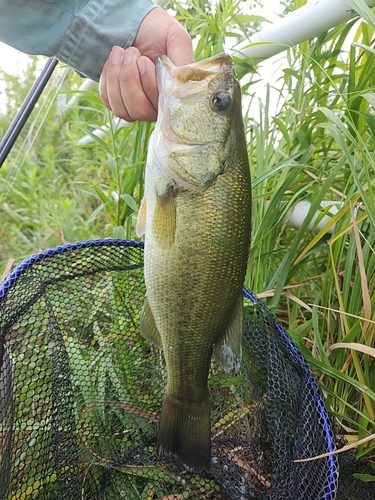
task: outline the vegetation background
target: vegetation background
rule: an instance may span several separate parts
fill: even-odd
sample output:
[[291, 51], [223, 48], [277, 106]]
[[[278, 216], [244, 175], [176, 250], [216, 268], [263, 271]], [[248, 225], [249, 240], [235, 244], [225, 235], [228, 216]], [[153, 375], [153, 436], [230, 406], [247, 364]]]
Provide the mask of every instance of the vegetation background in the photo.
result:
[[[247, 132], [253, 184], [253, 215], [252, 248], [245, 285], [264, 300], [288, 330], [292, 338], [312, 366], [326, 397], [327, 406], [349, 441], [365, 438], [375, 432], [375, 354], [374, 343], [375, 307], [375, 170], [374, 150], [375, 140], [375, 59], [374, 39], [375, 17], [363, 0], [350, 0], [363, 14], [363, 21], [353, 20], [289, 51], [275, 86], [266, 88], [264, 100], [258, 101], [253, 90], [258, 77], [256, 68], [245, 67], [239, 72], [244, 94], [244, 118]], [[96, 88], [86, 92], [79, 91], [82, 80], [70, 70], [61, 68], [47, 88], [0, 173], [0, 272], [13, 258], [15, 263], [40, 250], [64, 243], [95, 238], [135, 238], [135, 219], [143, 192], [144, 167], [152, 124], [141, 123], [121, 126], [103, 106]], [[195, 40], [196, 58], [201, 59], [226, 49], [246, 45], [252, 33], [260, 28], [261, 18], [244, 13], [240, 0], [191, 0], [185, 3], [173, 2], [170, 6]], [[37, 75], [37, 59], [32, 59], [21, 79], [0, 72], [6, 87], [7, 105], [0, 117], [0, 138], [4, 134]], [[290, 208], [300, 201], [310, 201], [310, 208], [300, 228], [289, 228], [285, 218]], [[375, 443], [370, 442], [357, 448], [358, 457], [374, 458]], [[321, 201], [331, 201], [339, 210], [327, 219], [321, 219], [332, 207], [320, 208]], [[285, 13], [304, 4], [305, 0], [285, 1]], [[77, 99], [74, 106], [65, 109], [62, 103], [73, 97]], [[107, 133], [99, 138], [92, 131], [103, 126]], [[90, 144], [82, 141], [84, 135], [92, 136]], [[315, 228], [323, 220], [322, 230]]]

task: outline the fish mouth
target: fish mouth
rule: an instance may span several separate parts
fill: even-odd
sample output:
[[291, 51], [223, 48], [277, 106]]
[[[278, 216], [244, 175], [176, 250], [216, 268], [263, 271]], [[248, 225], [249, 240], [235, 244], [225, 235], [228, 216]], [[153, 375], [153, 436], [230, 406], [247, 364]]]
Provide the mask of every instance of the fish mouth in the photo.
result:
[[204, 60], [181, 66], [175, 66], [169, 58], [165, 55], [159, 56], [156, 61], [156, 66], [157, 78], [159, 82], [163, 82], [162, 88], [164, 88], [166, 93], [174, 97], [181, 98], [187, 97], [191, 95], [197, 95], [205, 93], [211, 80], [221, 74], [233, 72], [234, 63], [232, 57], [226, 53], [221, 53]]
[[169, 69], [171, 74], [179, 84], [184, 84], [190, 81], [201, 81], [212, 76], [230, 71], [233, 69], [233, 61], [232, 57], [225, 53], [221, 53], [201, 61], [182, 66], [175, 66], [167, 56], [163, 55], [159, 56], [157, 64], [162, 64], [164, 67]]

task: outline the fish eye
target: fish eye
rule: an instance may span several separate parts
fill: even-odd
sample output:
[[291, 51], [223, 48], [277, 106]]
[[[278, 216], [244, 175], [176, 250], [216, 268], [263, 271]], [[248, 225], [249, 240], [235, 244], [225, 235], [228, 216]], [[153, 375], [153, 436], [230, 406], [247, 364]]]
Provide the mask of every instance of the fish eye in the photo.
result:
[[211, 96], [210, 103], [211, 107], [213, 110], [221, 112], [227, 110], [230, 106], [232, 102], [232, 99], [230, 94], [226, 92], [222, 91], [217, 91]]

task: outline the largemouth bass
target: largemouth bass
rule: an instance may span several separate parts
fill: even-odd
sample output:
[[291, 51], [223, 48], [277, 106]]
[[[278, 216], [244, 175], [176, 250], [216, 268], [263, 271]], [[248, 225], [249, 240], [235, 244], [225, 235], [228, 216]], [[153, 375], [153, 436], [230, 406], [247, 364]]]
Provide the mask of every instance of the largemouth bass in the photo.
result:
[[228, 372], [238, 371], [240, 365], [242, 337], [243, 309], [242, 291], [250, 242], [250, 220], [251, 192], [249, 168], [242, 116], [240, 86], [235, 76], [231, 56], [220, 54], [207, 60], [176, 68], [166, 56], [161, 56], [157, 63], [157, 76], [159, 91], [158, 119], [150, 141], [145, 180], [145, 196], [142, 202], [137, 223], [137, 235], [145, 234], [145, 259], [144, 270], [147, 295], [141, 315], [140, 327], [143, 335], [163, 350], [167, 369], [167, 383], [158, 429], [157, 444], [160, 455], [175, 453], [185, 465], [198, 471], [209, 468], [211, 448], [209, 404], [207, 382], [213, 350], [220, 367]]

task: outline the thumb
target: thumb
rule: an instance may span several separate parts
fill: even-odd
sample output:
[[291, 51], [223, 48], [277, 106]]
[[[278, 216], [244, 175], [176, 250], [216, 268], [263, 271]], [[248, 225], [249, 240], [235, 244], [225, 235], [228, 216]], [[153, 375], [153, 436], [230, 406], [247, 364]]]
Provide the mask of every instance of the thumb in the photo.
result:
[[166, 41], [166, 54], [169, 58], [176, 66], [180, 66], [188, 64], [194, 62], [194, 54], [192, 45], [192, 41], [190, 36], [184, 27], [176, 21], [169, 26]]

